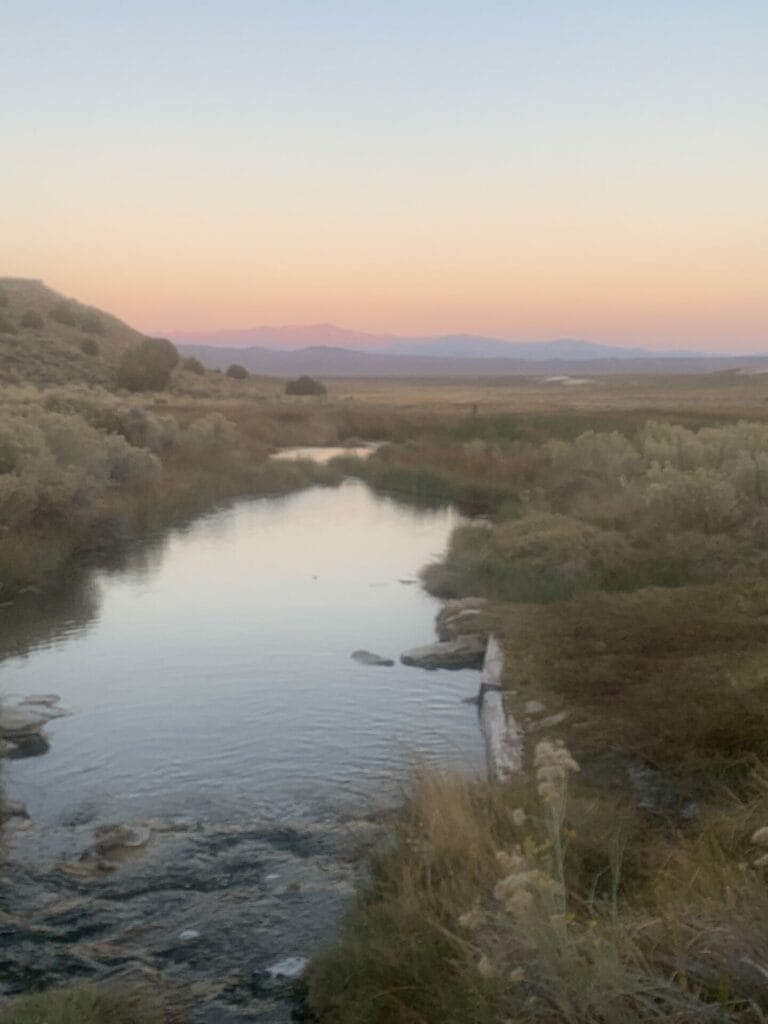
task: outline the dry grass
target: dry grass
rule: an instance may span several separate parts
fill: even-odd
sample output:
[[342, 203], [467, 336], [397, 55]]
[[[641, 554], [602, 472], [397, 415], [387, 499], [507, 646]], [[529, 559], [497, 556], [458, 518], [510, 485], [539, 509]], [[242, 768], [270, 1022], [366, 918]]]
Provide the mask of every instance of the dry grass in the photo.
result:
[[711, 787], [727, 779], [733, 785], [755, 759], [768, 761], [768, 586], [762, 578], [675, 589], [649, 588], [633, 594], [585, 594], [574, 600], [545, 605], [511, 606], [501, 609], [497, 620], [508, 655], [508, 683], [528, 699], [534, 695], [571, 709], [578, 729], [568, 735], [586, 759], [600, 759], [609, 750], [665, 773], [686, 791], [694, 784]]
[[163, 1024], [165, 1018], [162, 1005], [156, 992], [151, 993], [118, 986], [107, 986], [77, 985], [65, 988], [51, 989], [35, 994], [14, 998], [0, 1004], [0, 1024]]
[[[738, 859], [749, 838], [743, 810], [737, 806], [703, 828], [699, 838], [674, 845], [674, 854], [648, 829], [633, 832], [610, 803], [573, 794], [566, 800], [564, 782], [553, 804], [544, 794], [542, 761], [536, 772], [506, 788], [440, 775], [420, 776], [388, 846], [375, 857], [370, 881], [349, 916], [338, 944], [314, 962], [309, 981], [309, 1005], [329, 1024], [459, 1024], [513, 1020], [526, 1024], [623, 1024], [627, 1022], [762, 1021], [768, 1002], [764, 963], [768, 900], [762, 871]], [[639, 863], [631, 880], [627, 874], [627, 847], [634, 845]], [[737, 841], [723, 841], [728, 829], [737, 833]]]
[[768, 762], [768, 585], [764, 583], [765, 450], [768, 437], [759, 423], [739, 423], [736, 408], [747, 392], [762, 402], [762, 380], [709, 383], [683, 381], [654, 391], [653, 409], [676, 406], [673, 424], [649, 424], [639, 402], [623, 409], [628, 382], [578, 392], [579, 409], [536, 411], [542, 388], [527, 389], [528, 416], [484, 408], [448, 421], [429, 438], [383, 450], [359, 471], [376, 484], [445, 500], [475, 498], [493, 519], [457, 530], [447, 558], [424, 573], [427, 585], [442, 596], [486, 595], [494, 599], [489, 613], [507, 650], [507, 705], [528, 730], [528, 751], [553, 729], [524, 714], [532, 697], [569, 716], [556, 727], [582, 765], [561, 814], [553, 812], [549, 782], [535, 763], [512, 785], [500, 787], [461, 778], [421, 777], [335, 947], [314, 963], [309, 1001], [327, 1024], [465, 1023], [618, 1024], [633, 1022], [764, 1021], [768, 1010], [768, 894], [761, 848], [750, 837], [768, 823], [768, 803], [762, 765]]
[[636, 426], [643, 421], [670, 415], [676, 419], [683, 417], [693, 426], [725, 418], [768, 419], [768, 375], [741, 375], [737, 371], [697, 375], [635, 374], [624, 376], [597, 377], [588, 385], [570, 388], [535, 377], [516, 377], [476, 379], [338, 379], [326, 381], [330, 394], [341, 400], [348, 399], [365, 404], [398, 406], [408, 408], [450, 410], [469, 418], [475, 408], [482, 415], [502, 412], [520, 417], [523, 422], [549, 419], [554, 427], [558, 418], [577, 420], [582, 417], [602, 417], [606, 429]]

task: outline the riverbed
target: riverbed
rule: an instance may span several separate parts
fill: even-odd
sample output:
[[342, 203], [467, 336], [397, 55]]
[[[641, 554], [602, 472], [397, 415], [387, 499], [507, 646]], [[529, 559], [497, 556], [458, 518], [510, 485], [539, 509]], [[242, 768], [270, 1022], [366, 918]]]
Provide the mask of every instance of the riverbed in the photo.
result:
[[[284, 958], [310, 956], [332, 936], [360, 872], [359, 852], [376, 839], [379, 813], [397, 803], [417, 763], [481, 772], [484, 761], [475, 708], [463, 702], [477, 691], [477, 672], [422, 671], [399, 664], [400, 651], [433, 640], [437, 604], [416, 581], [419, 568], [442, 553], [459, 514], [452, 509], [415, 509], [349, 480], [337, 488], [314, 488], [284, 497], [242, 501], [163, 536], [116, 570], [94, 569], [76, 587], [88, 596], [88, 613], [47, 628], [37, 642], [25, 632], [24, 653], [0, 664], [0, 692], [5, 699], [55, 691], [70, 714], [47, 725], [50, 750], [42, 756], [6, 762], [7, 794], [26, 803], [33, 825], [15, 832], [2, 896], [0, 992], [82, 977], [139, 974], [182, 984], [196, 1008], [193, 1019], [208, 1024], [253, 1020], [279, 1022], [290, 1020], [290, 984], [268, 972]], [[150, 827], [151, 841], [113, 871], [91, 871], [87, 857], [96, 827], [117, 822]], [[349, 656], [360, 647], [395, 660], [393, 668], [360, 664]]]

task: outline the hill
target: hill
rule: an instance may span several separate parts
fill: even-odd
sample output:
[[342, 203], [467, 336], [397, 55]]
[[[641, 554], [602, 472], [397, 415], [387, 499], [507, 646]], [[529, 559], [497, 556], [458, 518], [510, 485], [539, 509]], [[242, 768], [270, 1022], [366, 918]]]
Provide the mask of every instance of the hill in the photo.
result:
[[142, 341], [145, 336], [104, 311], [64, 297], [37, 279], [0, 277], [0, 383], [33, 383], [45, 386], [72, 382], [113, 386], [116, 367], [122, 353]]

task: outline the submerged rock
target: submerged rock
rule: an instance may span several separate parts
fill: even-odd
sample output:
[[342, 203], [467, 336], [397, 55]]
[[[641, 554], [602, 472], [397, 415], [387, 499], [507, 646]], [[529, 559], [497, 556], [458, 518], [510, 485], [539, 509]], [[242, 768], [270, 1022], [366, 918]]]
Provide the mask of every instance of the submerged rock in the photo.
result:
[[29, 819], [29, 814], [25, 804], [19, 801], [5, 799], [0, 806], [0, 820], [14, 817], [14, 818]]
[[104, 873], [115, 872], [128, 857], [147, 846], [152, 834], [152, 829], [145, 825], [109, 824], [97, 827], [94, 831], [92, 844], [82, 851], [77, 859], [59, 863], [58, 869], [71, 877], [86, 880], [98, 880]]
[[352, 653], [351, 658], [361, 664], [372, 666], [390, 667], [394, 665], [394, 660], [389, 658], [384, 657], [366, 650], [357, 650]]
[[288, 957], [267, 968], [267, 974], [273, 979], [295, 979], [301, 976], [305, 970], [308, 962], [307, 958], [299, 957]]
[[[361, 851], [375, 841], [367, 833], [364, 847], [350, 827], [381, 829], [368, 819], [287, 824], [251, 820], [225, 825], [147, 819], [130, 826], [152, 828], [151, 841], [135, 855], [121, 858], [118, 871], [102, 858], [78, 862], [78, 853], [95, 842], [92, 826], [42, 826], [15, 834], [4, 854], [3, 912], [0, 916], [0, 996], [78, 981], [96, 982], [105, 977], [156, 979], [187, 1013], [190, 1024], [244, 1024], [258, 1020], [288, 1024], [294, 1004], [299, 955], [323, 947], [353, 895]], [[284, 884], [267, 884], [266, 878], [277, 873]], [[302, 882], [302, 892], [294, 892], [290, 883]]]
[[467, 668], [482, 668], [487, 639], [481, 634], [469, 634], [454, 640], [440, 642], [411, 649], [402, 653], [400, 659], [403, 664], [431, 670], [441, 668], [455, 670]]
[[151, 834], [151, 829], [145, 826], [132, 826], [124, 824], [99, 826], [94, 832], [95, 842], [91, 851], [100, 856], [117, 854], [124, 850], [135, 849], [145, 846], [149, 841]]

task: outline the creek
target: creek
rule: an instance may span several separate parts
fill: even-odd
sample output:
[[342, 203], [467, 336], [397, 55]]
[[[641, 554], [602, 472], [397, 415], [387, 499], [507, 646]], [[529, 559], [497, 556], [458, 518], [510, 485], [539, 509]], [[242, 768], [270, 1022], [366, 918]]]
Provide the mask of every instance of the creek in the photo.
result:
[[[422, 671], [398, 663], [401, 650], [432, 641], [438, 604], [418, 585], [417, 570], [443, 552], [460, 515], [453, 509], [419, 509], [376, 494], [357, 480], [332, 488], [314, 488], [284, 497], [245, 500], [166, 533], [114, 567], [90, 569], [73, 581], [71, 598], [0, 610], [20, 638], [0, 667], [0, 696], [7, 701], [38, 693], [57, 693], [69, 714], [46, 725], [49, 750], [40, 756], [6, 761], [3, 773], [7, 796], [25, 802], [32, 821], [9, 828], [0, 887], [0, 994], [98, 977], [148, 978], [183, 991], [199, 1024], [281, 1023], [292, 1019], [291, 981], [268, 970], [287, 958], [307, 958], [330, 941], [362, 871], [360, 853], [377, 841], [380, 812], [397, 804], [415, 763], [482, 772], [485, 759], [475, 709], [463, 701], [477, 692], [477, 671]], [[149, 843], [106, 865], [91, 857], [95, 829], [116, 822], [151, 831]], [[349, 656], [360, 647], [395, 660], [393, 668], [360, 664]]]

